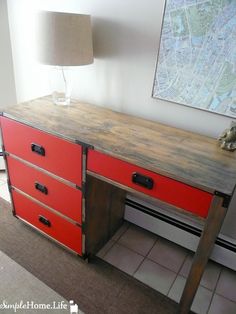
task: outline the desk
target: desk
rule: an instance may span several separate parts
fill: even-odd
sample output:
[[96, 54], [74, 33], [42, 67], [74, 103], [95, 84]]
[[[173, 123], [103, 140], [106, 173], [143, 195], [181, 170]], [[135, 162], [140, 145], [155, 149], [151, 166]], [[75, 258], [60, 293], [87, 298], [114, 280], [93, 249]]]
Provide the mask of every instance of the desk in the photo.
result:
[[[106, 109], [73, 101], [70, 107], [54, 106], [48, 96], [25, 103], [2, 109], [1, 126], [3, 138], [3, 148], [9, 175], [9, 182], [14, 208], [14, 215], [51, 238], [55, 239], [81, 256], [85, 257], [95, 253], [114, 233], [122, 222], [126, 191], [131, 192], [153, 200], [157, 199], [191, 215], [195, 215], [204, 220], [205, 224], [180, 303], [179, 313], [188, 313], [209, 257], [229, 206], [236, 182], [236, 154], [221, 150], [214, 139]], [[25, 173], [24, 179], [21, 173]]]

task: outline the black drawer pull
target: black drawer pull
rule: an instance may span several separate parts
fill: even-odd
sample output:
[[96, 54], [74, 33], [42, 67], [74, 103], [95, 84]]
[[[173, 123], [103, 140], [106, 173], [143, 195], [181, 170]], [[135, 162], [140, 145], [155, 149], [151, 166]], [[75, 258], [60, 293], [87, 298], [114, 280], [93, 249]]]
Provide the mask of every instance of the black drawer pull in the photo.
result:
[[51, 227], [51, 222], [47, 219], [44, 217], [40, 215], [39, 217], [39, 221], [43, 224], [49, 227]]
[[46, 195], [48, 194], [48, 190], [47, 187], [39, 183], [40, 182], [35, 182], [35, 189], [36, 189], [42, 193]]
[[132, 175], [132, 182], [136, 184], [151, 190], [153, 188], [154, 182], [152, 178], [145, 176], [136, 172], [135, 171]]
[[45, 156], [45, 151], [44, 147], [43, 147], [40, 145], [33, 143], [32, 142], [31, 147], [32, 152], [36, 153], [42, 156]]

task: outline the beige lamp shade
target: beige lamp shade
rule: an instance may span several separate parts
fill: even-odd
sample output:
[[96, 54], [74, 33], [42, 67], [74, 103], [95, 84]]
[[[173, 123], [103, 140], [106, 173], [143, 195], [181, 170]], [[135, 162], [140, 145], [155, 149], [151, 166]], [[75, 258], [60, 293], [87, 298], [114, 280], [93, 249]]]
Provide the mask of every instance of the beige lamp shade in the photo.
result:
[[93, 63], [93, 57], [92, 34], [90, 16], [88, 15], [45, 11], [39, 13], [38, 26], [38, 34], [39, 60], [42, 64], [65, 66], [76, 66], [89, 64]]

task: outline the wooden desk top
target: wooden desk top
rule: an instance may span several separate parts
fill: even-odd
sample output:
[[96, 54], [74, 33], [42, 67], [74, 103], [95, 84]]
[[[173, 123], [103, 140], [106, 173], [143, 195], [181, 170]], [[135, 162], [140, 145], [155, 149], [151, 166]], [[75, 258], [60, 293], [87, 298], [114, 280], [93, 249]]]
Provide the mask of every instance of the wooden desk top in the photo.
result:
[[233, 193], [236, 182], [236, 152], [228, 152], [220, 149], [215, 139], [203, 136], [125, 114], [118, 113], [107, 109], [87, 104], [83, 104], [73, 101], [71, 105], [67, 107], [53, 105], [50, 97], [44, 97], [32, 101], [12, 106], [2, 110], [3, 115], [17, 120], [39, 129], [73, 141], [77, 140], [92, 146], [97, 150], [108, 154], [123, 160], [178, 180], [212, 193], [216, 191], [230, 195]]

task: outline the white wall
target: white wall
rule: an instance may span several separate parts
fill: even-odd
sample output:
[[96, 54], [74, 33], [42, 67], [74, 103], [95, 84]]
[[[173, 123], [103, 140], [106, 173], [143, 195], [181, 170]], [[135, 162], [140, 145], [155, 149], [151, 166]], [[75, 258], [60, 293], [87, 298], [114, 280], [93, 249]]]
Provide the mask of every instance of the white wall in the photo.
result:
[[[9, 26], [8, 21], [7, 6], [7, 2], [4, 0], [0, 0], [0, 107], [16, 103], [16, 95], [14, 77], [13, 70], [12, 55], [10, 39]], [[0, 157], [0, 170], [6, 168], [3, 161], [3, 157]], [[1, 135], [0, 137], [0, 151], [2, 146]]]
[[48, 68], [37, 64], [33, 56], [35, 31], [33, 26], [35, 18], [34, 13], [36, 9], [40, 9], [91, 14], [93, 23], [94, 49], [96, 58], [93, 65], [78, 67], [74, 70], [75, 83], [73, 96], [83, 101], [113, 108], [113, 109], [154, 120], [215, 137], [219, 135], [230, 123], [232, 119], [211, 113], [151, 98], [152, 87], [161, 27], [161, 21], [163, 12], [164, 0], [157, 1], [153, 0], [146, 1], [128, 0], [124, 1], [116, 0], [34, 0], [8, 0], [10, 27], [13, 50], [17, 96], [19, 102], [49, 93], [48, 82]]
[[10, 40], [9, 28], [8, 24], [7, 3], [5, 0], [0, 0], [0, 106], [5, 105], [14, 104], [16, 100], [15, 84], [14, 79], [13, 71], [12, 56]]

